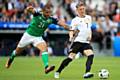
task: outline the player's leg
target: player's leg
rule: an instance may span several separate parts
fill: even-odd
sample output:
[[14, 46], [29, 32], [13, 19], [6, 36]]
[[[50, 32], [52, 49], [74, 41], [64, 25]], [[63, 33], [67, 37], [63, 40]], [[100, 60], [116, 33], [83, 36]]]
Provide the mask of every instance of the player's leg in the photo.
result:
[[64, 68], [75, 58], [76, 54], [78, 51], [80, 47], [78, 42], [74, 42], [72, 46], [71, 47], [71, 48], [69, 52], [69, 54], [67, 58], [63, 60], [60, 66], [57, 71], [56, 71], [54, 76], [55, 78], [59, 78], [59, 75]]
[[23, 52], [24, 47], [29, 44], [31, 43], [30, 36], [26, 33], [25, 32], [21, 39], [18, 45], [17, 44], [17, 48], [14, 50], [13, 51], [7, 61], [5, 67], [8, 68], [10, 67], [15, 57], [16, 56], [20, 54], [21, 52], [22, 50]]
[[34, 41], [34, 46], [35, 46], [41, 51], [42, 55], [42, 60], [44, 64], [45, 68], [45, 72], [46, 74], [54, 70], [55, 66], [49, 66], [48, 59], [47, 45], [46, 42], [41, 38], [43, 37], [39, 37], [42, 39], [38, 40], [40, 39], [36, 39], [35, 43]]
[[84, 50], [84, 54], [87, 56], [86, 67], [85, 74], [82, 76], [85, 78], [89, 78], [93, 77], [93, 74], [91, 73], [90, 72], [93, 61], [94, 55], [92, 49], [87, 49], [89, 50]]
[[6, 63], [5, 67], [8, 68], [10, 67], [15, 57], [15, 56], [19, 55], [24, 48], [20, 48], [18, 47], [14, 50], [12, 51], [14, 52], [12, 52], [10, 57], [8, 59]]
[[58, 69], [55, 73], [54, 76], [55, 78], [59, 78], [59, 75], [65, 67], [67, 67], [70, 62], [74, 59], [76, 54], [71, 52], [68, 57], [63, 60]]

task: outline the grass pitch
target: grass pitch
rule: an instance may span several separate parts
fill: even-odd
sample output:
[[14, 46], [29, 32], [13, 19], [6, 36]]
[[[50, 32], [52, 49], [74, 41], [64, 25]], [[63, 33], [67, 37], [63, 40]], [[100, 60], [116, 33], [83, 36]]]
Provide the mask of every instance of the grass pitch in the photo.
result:
[[[42, 61], [40, 57], [16, 57], [13, 64], [12, 65], [9, 69], [6, 69], [4, 66], [6, 62], [7, 58], [8, 57], [0, 57], [0, 80], [85, 80], [85, 79], [82, 78], [83, 75], [85, 70], [85, 64], [86, 58], [82, 58], [76, 59], [72, 62], [71, 62], [69, 66], [64, 69], [60, 76], [60, 79], [54, 79], [54, 72], [56, 71], [51, 72], [50, 73], [46, 75], [44, 72], [44, 67]], [[98, 74], [99, 70], [103, 68], [108, 69], [110, 73], [110, 77], [106, 80], [120, 80], [119, 77], [120, 79], [120, 57], [95, 57], [93, 66], [92, 67], [92, 72], [93, 72], [95, 76], [93, 78], [89, 79], [86, 80], [90, 80], [102, 80], [100, 79], [99, 79]], [[54, 64], [56, 66], [55, 70], [57, 70], [57, 69], [61, 62], [65, 57], [49, 57], [49, 62], [50, 64]]]

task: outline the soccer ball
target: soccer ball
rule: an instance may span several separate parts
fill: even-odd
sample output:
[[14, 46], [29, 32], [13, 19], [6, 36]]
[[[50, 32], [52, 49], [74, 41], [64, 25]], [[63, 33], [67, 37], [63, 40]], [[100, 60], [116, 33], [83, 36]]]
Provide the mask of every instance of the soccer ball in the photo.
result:
[[99, 78], [102, 79], [107, 79], [109, 76], [109, 71], [106, 69], [101, 69], [98, 74]]

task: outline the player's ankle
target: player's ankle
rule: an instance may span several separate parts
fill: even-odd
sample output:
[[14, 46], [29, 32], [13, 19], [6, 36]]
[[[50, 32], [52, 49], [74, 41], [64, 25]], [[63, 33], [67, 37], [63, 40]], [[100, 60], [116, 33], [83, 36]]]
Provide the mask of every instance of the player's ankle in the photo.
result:
[[45, 66], [45, 69], [49, 68], [48, 67], [48, 66], [49, 65]]

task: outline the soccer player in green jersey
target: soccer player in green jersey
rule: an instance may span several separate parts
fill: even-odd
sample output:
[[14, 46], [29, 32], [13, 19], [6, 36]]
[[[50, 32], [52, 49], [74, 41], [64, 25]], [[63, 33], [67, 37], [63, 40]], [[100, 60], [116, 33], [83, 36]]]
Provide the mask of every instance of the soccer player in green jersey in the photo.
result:
[[48, 28], [48, 25], [53, 24], [51, 23], [56, 24], [57, 24], [64, 27], [65, 28], [69, 27], [61, 20], [58, 21], [58, 20], [52, 17], [51, 16], [51, 7], [49, 5], [45, 5], [43, 9], [42, 8], [42, 13], [38, 12], [36, 12], [34, 8], [31, 6], [27, 7], [26, 11], [33, 14], [33, 18], [30, 23], [29, 26], [23, 35], [17, 46], [17, 48], [13, 51], [6, 64], [5, 67], [8, 68], [10, 67], [15, 57], [16, 56], [20, 54], [21, 52], [22, 51], [23, 51], [26, 46], [32, 43], [33, 45], [39, 49], [42, 53], [42, 60], [44, 64], [45, 68], [45, 72], [46, 74], [49, 73], [49, 72], [54, 70], [55, 66], [49, 66], [48, 61], [48, 55], [46, 42], [43, 40], [42, 36], [47, 28]]

